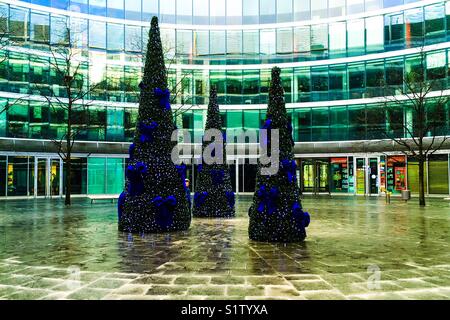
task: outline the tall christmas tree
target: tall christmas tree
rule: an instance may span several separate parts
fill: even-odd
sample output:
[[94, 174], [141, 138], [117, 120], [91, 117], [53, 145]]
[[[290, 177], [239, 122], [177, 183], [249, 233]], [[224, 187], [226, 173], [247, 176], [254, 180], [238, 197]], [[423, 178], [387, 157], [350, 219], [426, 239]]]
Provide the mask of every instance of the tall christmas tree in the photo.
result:
[[[210, 144], [212, 152], [211, 156], [220, 162], [211, 164], [203, 163], [199, 166], [199, 172], [194, 197], [193, 215], [196, 217], [233, 217], [235, 214], [235, 196], [232, 187], [228, 166], [226, 162], [226, 158], [225, 145], [219, 143], [215, 141], [204, 141], [202, 147], [203, 153]], [[217, 98], [217, 93], [215, 88], [211, 88], [210, 95], [205, 132], [211, 129], [217, 129], [222, 136], [222, 127]]]
[[139, 105], [139, 112], [136, 133], [129, 150], [129, 161], [126, 170], [126, 183], [124, 192], [120, 196], [118, 203], [119, 219], [119, 230], [138, 233], [184, 230], [189, 229], [191, 217], [189, 200], [186, 195], [183, 172], [172, 162], [171, 153], [174, 144], [171, 140], [172, 133], [175, 128], [170, 102], [170, 93], [167, 86], [167, 77], [157, 17], [153, 17], [151, 23], [143, 79], [139, 86], [141, 91]]
[[[256, 190], [253, 198], [253, 202], [249, 210], [249, 236], [251, 240], [274, 242], [296, 242], [304, 240], [306, 233], [305, 229], [309, 224], [310, 217], [308, 213], [302, 210], [299, 187], [296, 181], [296, 165], [292, 149], [294, 144], [292, 137], [292, 128], [288, 120], [287, 113], [285, 108], [284, 93], [280, 77], [280, 69], [276, 66], [272, 70], [272, 77], [269, 92], [269, 100], [266, 119], [263, 129], [267, 129], [269, 137], [272, 129], [279, 129], [279, 169], [274, 175], [261, 175], [261, 169], [271, 164], [264, 165], [259, 162], [256, 183]], [[270, 137], [261, 143], [267, 143], [267, 148], [270, 149]]]

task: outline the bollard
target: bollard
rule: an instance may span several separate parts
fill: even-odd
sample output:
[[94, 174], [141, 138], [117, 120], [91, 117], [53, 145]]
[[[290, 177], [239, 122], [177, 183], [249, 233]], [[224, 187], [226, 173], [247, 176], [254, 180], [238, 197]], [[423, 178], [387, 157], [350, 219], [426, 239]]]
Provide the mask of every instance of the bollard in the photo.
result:
[[390, 199], [391, 193], [387, 191], [385, 192], [386, 194], [386, 204], [390, 204]]

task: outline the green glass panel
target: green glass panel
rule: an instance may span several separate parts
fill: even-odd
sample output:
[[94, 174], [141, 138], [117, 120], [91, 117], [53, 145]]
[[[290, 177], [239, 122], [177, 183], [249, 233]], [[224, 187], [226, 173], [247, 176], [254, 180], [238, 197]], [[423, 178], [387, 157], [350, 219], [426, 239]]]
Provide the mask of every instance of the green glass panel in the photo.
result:
[[99, 158], [93, 157], [88, 159], [88, 194], [106, 194], [106, 158]]
[[[408, 188], [412, 193], [419, 193], [419, 168], [418, 161], [413, 158], [408, 158], [407, 178]], [[424, 183], [425, 193], [427, 189], [427, 169], [425, 164], [424, 181]]]
[[118, 194], [122, 192], [124, 187], [124, 164], [125, 162], [123, 158], [107, 158], [107, 183], [106, 192], [109, 194]]
[[448, 165], [448, 155], [433, 155], [429, 160], [428, 164], [429, 178], [429, 194], [449, 194], [449, 188]]

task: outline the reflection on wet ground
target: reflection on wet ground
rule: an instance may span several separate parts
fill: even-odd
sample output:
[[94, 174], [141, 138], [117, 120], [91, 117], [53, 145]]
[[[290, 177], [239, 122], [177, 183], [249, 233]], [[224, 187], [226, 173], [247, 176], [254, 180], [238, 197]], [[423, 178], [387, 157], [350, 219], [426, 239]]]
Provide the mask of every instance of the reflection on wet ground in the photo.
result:
[[[116, 207], [108, 203], [91, 205], [86, 199], [76, 199], [72, 208], [65, 208], [62, 201], [0, 201], [0, 298], [192, 298], [234, 298], [253, 297], [345, 299], [349, 298], [450, 298], [450, 202], [432, 198], [426, 208], [418, 208], [416, 200], [406, 203], [395, 200], [388, 206], [379, 198], [337, 197], [305, 198], [302, 205], [311, 213], [312, 220], [306, 241], [298, 244], [269, 244], [250, 241], [247, 236], [247, 210], [250, 205], [250, 197], [240, 197], [237, 202], [238, 214], [235, 219], [194, 219], [189, 230], [181, 233], [134, 235], [118, 232]], [[67, 281], [73, 278], [73, 269], [79, 282], [77, 286], [67, 285]]]

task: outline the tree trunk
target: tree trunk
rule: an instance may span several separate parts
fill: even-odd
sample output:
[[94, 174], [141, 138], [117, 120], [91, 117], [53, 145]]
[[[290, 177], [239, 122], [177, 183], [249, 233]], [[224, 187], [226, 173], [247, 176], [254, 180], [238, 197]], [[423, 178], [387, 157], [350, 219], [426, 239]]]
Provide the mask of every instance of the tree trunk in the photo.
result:
[[71, 205], [71, 157], [70, 153], [67, 153], [67, 156], [65, 160], [66, 169], [65, 186], [65, 205]]
[[71, 204], [71, 153], [72, 143], [71, 122], [71, 118], [72, 108], [71, 110], [72, 105], [70, 101], [69, 100], [68, 111], [68, 119], [67, 128], [66, 147], [67, 151], [65, 159], [66, 171], [66, 178], [65, 183], [66, 181], [65, 196], [65, 205], [70, 206]]
[[425, 197], [424, 178], [424, 174], [425, 160], [421, 157], [420, 156], [418, 160], [419, 166], [419, 205], [421, 206], [425, 206]]

